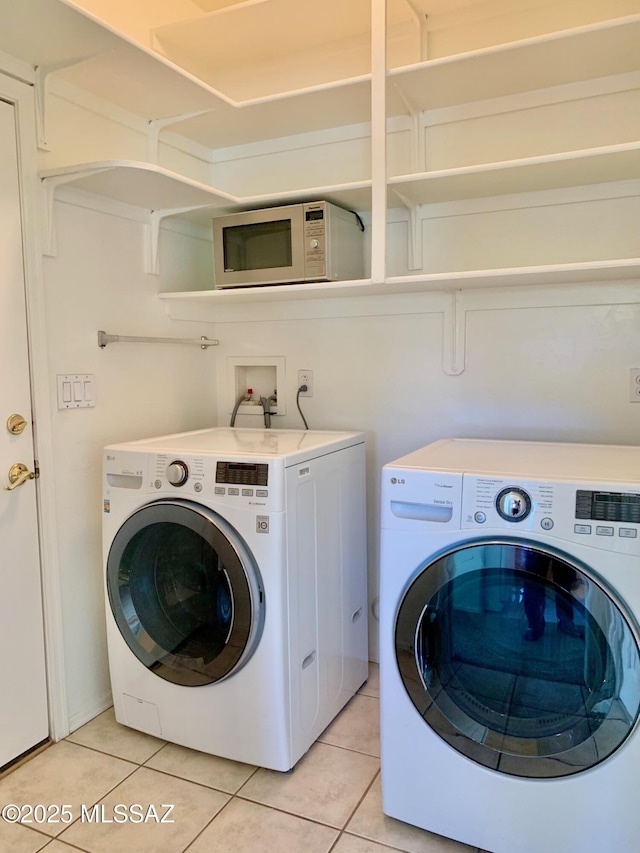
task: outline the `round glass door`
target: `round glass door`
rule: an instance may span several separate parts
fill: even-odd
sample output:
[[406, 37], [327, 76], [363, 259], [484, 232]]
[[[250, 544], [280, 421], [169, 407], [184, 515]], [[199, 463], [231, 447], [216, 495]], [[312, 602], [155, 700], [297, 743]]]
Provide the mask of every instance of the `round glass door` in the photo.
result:
[[249, 659], [259, 640], [264, 619], [264, 596], [258, 568], [249, 550], [236, 532], [217, 514], [199, 505], [176, 501], [160, 501], [142, 508], [127, 519], [114, 537], [107, 560], [107, 589], [112, 612], [122, 636], [134, 654], [147, 668], [168, 681], [187, 686], [198, 686], [213, 683], [234, 673]]
[[625, 741], [636, 723], [640, 709], [640, 659], [637, 635], [620, 602], [616, 602], [586, 569], [558, 555], [521, 542], [495, 541], [467, 545], [440, 556], [423, 568], [404, 595], [397, 614], [395, 630], [395, 652], [402, 681], [413, 704], [429, 726], [460, 753], [499, 772], [530, 778], [551, 778], [577, 773], [603, 761]]

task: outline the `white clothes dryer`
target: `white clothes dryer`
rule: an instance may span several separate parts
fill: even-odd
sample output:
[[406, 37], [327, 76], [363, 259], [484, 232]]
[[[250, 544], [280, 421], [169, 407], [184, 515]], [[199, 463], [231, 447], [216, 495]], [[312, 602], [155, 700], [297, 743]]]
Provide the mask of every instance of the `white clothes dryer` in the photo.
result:
[[381, 745], [383, 808], [387, 815], [493, 853], [593, 853], [637, 850], [640, 828], [637, 793], [640, 782], [640, 662], [638, 622], [640, 605], [640, 447], [446, 439], [393, 462], [383, 468], [381, 555]]
[[104, 504], [103, 525], [108, 653], [116, 719], [121, 723], [178, 744], [234, 760], [283, 771], [292, 767], [367, 678], [367, 609], [364, 438], [361, 433], [216, 428], [109, 446], [104, 451]]

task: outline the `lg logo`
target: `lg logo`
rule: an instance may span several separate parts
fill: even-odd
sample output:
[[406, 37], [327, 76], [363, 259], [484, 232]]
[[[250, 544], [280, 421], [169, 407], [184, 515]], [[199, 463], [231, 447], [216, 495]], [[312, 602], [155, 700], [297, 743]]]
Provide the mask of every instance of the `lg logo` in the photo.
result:
[[393, 484], [405, 484], [405, 480], [404, 478], [400, 478], [392, 477], [390, 481]]

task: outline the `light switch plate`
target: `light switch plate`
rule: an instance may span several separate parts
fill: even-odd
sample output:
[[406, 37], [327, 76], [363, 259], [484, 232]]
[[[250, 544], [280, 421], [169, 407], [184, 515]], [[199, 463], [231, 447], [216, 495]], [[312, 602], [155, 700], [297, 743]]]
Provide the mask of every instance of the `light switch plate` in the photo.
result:
[[68, 409], [86, 408], [95, 406], [95, 397], [94, 376], [90, 374], [66, 374], [62, 375], [57, 375], [57, 398], [59, 410]]

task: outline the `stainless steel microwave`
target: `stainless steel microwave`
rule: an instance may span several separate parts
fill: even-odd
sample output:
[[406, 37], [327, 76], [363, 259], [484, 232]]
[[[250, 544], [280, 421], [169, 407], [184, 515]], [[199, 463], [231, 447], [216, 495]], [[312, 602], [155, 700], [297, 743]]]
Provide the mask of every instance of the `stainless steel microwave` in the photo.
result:
[[213, 232], [215, 283], [218, 288], [359, 279], [364, 277], [364, 226], [356, 214], [325, 201], [319, 201], [230, 214], [213, 220]]

